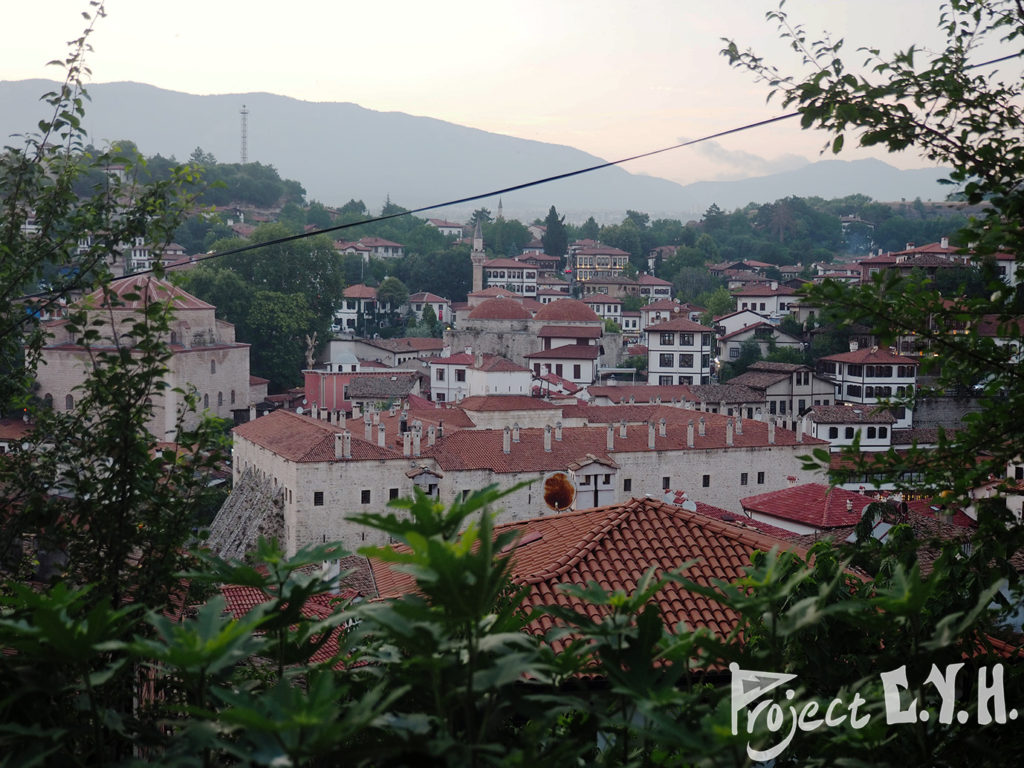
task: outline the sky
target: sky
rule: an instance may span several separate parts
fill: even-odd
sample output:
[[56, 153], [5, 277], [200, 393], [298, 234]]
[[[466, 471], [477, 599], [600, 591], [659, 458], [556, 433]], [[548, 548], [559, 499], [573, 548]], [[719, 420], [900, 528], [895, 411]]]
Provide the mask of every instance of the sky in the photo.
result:
[[[145, 0], [107, 0], [105, 17], [97, 22], [87, 63], [94, 83], [133, 81], [194, 94], [268, 92], [310, 101], [356, 103], [365, 108], [431, 117], [496, 133], [571, 146], [610, 161], [632, 156], [781, 114], [778, 103], [765, 104], [769, 89], [746, 72], [732, 69], [720, 52], [725, 37], [755, 51], [788, 72], [800, 73], [801, 60], [779, 40], [775, 24], [764, 19], [778, 4], [761, 0], [518, 0], [512, 3], [447, 0], [340, 1], [192, 0], [158, 3]], [[827, 137], [790, 121], [624, 165], [624, 169], [685, 183], [766, 175], [818, 159]], [[848, 51], [868, 44], [886, 51], [937, 43], [938, 0], [790, 0], [785, 9], [810, 32], [823, 31], [845, 40]], [[67, 41], [77, 38], [87, 24], [88, 0], [5, 0], [0, 38], [0, 79], [61, 78], [62, 71], [46, 63], [65, 56]], [[900, 168], [926, 167], [928, 162], [912, 154], [886, 155], [881, 150], [857, 150], [841, 155], [847, 159], [875, 155]], [[249, 135], [259, 130], [259, 115], [249, 116]]]

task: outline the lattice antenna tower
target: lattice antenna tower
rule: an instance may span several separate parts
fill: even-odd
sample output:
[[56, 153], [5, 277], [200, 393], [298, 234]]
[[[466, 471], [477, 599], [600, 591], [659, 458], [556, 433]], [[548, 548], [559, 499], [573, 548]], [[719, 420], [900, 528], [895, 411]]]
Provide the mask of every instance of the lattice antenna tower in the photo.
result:
[[249, 111], [244, 103], [240, 111], [241, 119], [241, 164], [247, 164], [247, 120], [249, 113]]

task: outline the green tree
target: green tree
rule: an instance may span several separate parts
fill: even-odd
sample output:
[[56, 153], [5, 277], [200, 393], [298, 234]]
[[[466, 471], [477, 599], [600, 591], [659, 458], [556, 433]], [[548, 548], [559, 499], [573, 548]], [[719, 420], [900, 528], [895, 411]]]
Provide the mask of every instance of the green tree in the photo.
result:
[[[937, 22], [946, 42], [938, 49], [928, 52], [912, 47], [885, 59], [878, 49], [866, 49], [867, 65], [861, 71], [847, 68], [843, 40], [810, 37], [800, 25], [793, 25], [782, 10], [769, 14], [785, 39], [811, 69], [808, 75], [790, 76], [730, 42], [724, 52], [733, 64], [768, 82], [784, 105], [798, 108], [804, 127], [816, 127], [830, 134], [829, 149], [840, 152], [848, 135], [854, 132], [862, 146], [884, 146], [894, 152], [912, 148], [937, 163], [952, 167], [950, 181], [961, 185], [968, 203], [990, 203], [961, 235], [961, 241], [973, 243], [976, 259], [998, 250], [1024, 252], [1024, 190], [1018, 182], [1024, 173], [1024, 154], [1020, 150], [1021, 97], [1024, 86], [1019, 78], [1004, 79], [993, 66], [974, 66], [1001, 54], [1020, 55], [1023, 24], [1018, 3], [954, 0], [945, 6]], [[1024, 431], [1006, 428], [1024, 413], [1024, 392], [1012, 350], [976, 333], [952, 335], [931, 319], [946, 317], [969, 323], [985, 316], [995, 319], [1007, 336], [1018, 337], [1015, 287], [991, 277], [982, 296], [957, 298], [951, 308], [927, 280], [888, 274], [854, 288], [832, 283], [807, 291], [814, 305], [845, 307], [845, 321], [865, 324], [885, 344], [914, 332], [941, 355], [922, 359], [922, 369], [936, 378], [940, 392], [970, 379], [989, 382], [981, 396], [983, 412], [927, 456], [913, 452], [923, 466], [920, 488], [934, 493], [946, 492], [961, 500], [990, 476], [1004, 476], [1006, 464], [1024, 452]], [[992, 450], [976, 462], [979, 447]]]
[[388, 276], [383, 280], [377, 290], [377, 300], [386, 316], [393, 318], [401, 306], [407, 302], [409, 294], [408, 290], [402, 281], [395, 277]]
[[301, 371], [306, 367], [307, 336], [318, 323], [305, 295], [301, 293], [284, 293], [277, 291], [258, 289], [253, 292], [243, 326], [251, 339], [259, 339], [261, 343], [252, 345], [250, 361], [251, 368], [270, 381], [269, 388], [276, 392], [301, 385], [302, 381]]
[[563, 257], [568, 253], [568, 238], [564, 222], [564, 216], [559, 216], [554, 205], [552, 205], [544, 222], [545, 232], [542, 238], [545, 253], [552, 256]]
[[579, 233], [579, 237], [582, 239], [598, 240], [600, 233], [600, 227], [592, 215], [581, 226]]

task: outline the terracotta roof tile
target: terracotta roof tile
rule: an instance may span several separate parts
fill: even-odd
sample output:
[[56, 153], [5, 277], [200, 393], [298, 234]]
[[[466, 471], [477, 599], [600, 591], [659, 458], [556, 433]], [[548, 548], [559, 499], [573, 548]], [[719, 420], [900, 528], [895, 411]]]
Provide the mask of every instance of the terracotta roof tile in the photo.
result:
[[588, 390], [592, 398], [603, 397], [617, 403], [624, 403], [632, 399], [639, 403], [652, 403], [659, 398], [663, 402], [688, 399], [691, 393], [688, 385], [621, 385], [591, 385]]
[[648, 333], [656, 333], [665, 331], [702, 332], [711, 332], [713, 329], [692, 321], [684, 317], [678, 317], [671, 320], [661, 322], [654, 325], [647, 326], [645, 329]]
[[552, 325], [544, 325], [537, 334], [539, 338], [601, 338], [603, 334], [603, 328], [595, 326], [574, 326]]
[[[234, 434], [270, 450], [288, 460], [296, 462], [319, 462], [335, 460], [335, 435], [344, 431], [342, 427], [282, 409], [278, 409], [254, 420], [238, 426], [232, 430]], [[350, 423], [352, 458], [357, 460], [403, 458], [402, 452], [380, 447], [374, 443], [362, 439], [362, 426]]]
[[[584, 585], [593, 580], [607, 589], [634, 591], [641, 576], [652, 567], [660, 574], [677, 568], [689, 560], [698, 560], [685, 574], [698, 583], [709, 586], [717, 579], [732, 581], [744, 575], [753, 552], [790, 547], [786, 542], [652, 499], [646, 498], [600, 508], [568, 512], [496, 526], [495, 533], [512, 530], [520, 532], [519, 544], [512, 549], [512, 576], [515, 583], [532, 586], [526, 598], [528, 605], [561, 605], [599, 615], [600, 608], [584, 605], [558, 588], [562, 583]], [[734, 629], [738, 616], [715, 600], [687, 591], [677, 584], [669, 583], [656, 596], [666, 626], [673, 632], [681, 622], [689, 628], [707, 627], [722, 636]], [[385, 563], [371, 562], [382, 597], [410, 592], [414, 585], [408, 575], [392, 571]], [[555, 626], [553, 618], [544, 615], [531, 626], [532, 631], [543, 633]]]
[[[818, 483], [809, 483], [740, 499], [745, 512], [754, 512], [823, 529], [854, 525], [860, 521], [864, 507], [873, 502], [873, 498], [839, 488], [832, 488]], [[850, 502], [851, 508], [847, 510], [847, 502]]]
[[459, 402], [459, 406], [463, 411], [472, 411], [490, 412], [524, 410], [554, 410], [559, 407], [547, 401], [523, 395], [479, 395], [465, 398]]
[[469, 313], [468, 319], [475, 320], [517, 320], [530, 319], [531, 315], [530, 311], [523, 306], [521, 302], [508, 298], [493, 298], [485, 301], [480, 304]]
[[557, 347], [547, 350], [543, 350], [525, 355], [525, 358], [534, 360], [557, 359], [572, 359], [595, 360], [600, 356], [600, 348], [594, 345], [578, 344], [570, 344]]
[[867, 364], [878, 363], [885, 364], [918, 365], [918, 361], [912, 358], [899, 355], [878, 347], [864, 348], [853, 351], [823, 357], [819, 360], [839, 362]]
[[542, 306], [535, 316], [536, 321], [548, 323], [571, 322], [588, 322], [603, 323], [602, 319], [589, 307], [581, 301], [568, 298], [556, 300]]

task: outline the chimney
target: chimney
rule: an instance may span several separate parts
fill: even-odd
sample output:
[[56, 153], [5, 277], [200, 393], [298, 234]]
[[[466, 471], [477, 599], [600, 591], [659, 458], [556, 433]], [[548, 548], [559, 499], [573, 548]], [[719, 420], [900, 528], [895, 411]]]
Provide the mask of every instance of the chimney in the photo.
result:
[[704, 416], [701, 416], [698, 423], [698, 434], [702, 437], [706, 436], [706, 421]]
[[344, 458], [344, 435], [340, 432], [335, 434], [335, 458], [340, 459]]
[[510, 454], [511, 450], [511, 430], [509, 426], [505, 426], [503, 429], [503, 447], [502, 449], [504, 454]]
[[562, 424], [559, 420], [555, 425], [555, 440], [560, 442], [562, 439]]
[[318, 404], [314, 403], [311, 410], [311, 417], [315, 420], [319, 420], [320, 416]]
[[483, 353], [476, 353], [474, 360], [474, 367], [478, 369], [483, 367]]
[[520, 443], [520, 425], [516, 421], [512, 427], [512, 441], [516, 443]]
[[345, 459], [350, 459], [352, 454], [351, 451], [351, 440], [352, 436], [350, 431], [346, 429], [343, 434], [344, 434], [344, 446], [343, 455]]
[[770, 289], [775, 292], [778, 288], [778, 284], [779, 285], [777, 281], [771, 281], [770, 284]]
[[403, 454], [406, 458], [411, 456], [411, 432], [406, 432], [402, 435], [403, 445]]
[[796, 425], [796, 443], [803, 443], [804, 431], [804, 421], [800, 420]]
[[664, 437], [666, 436], [666, 431], [667, 425], [666, 420], [663, 416], [659, 421], [658, 426], [658, 430], [659, 436]]
[[619, 436], [621, 438], [625, 438], [627, 435], [627, 428], [625, 419], [620, 421]]
[[380, 415], [378, 411], [374, 410], [372, 414], [372, 421], [374, 425], [378, 425], [380, 422]]
[[421, 453], [422, 426], [418, 423], [412, 432], [413, 454], [415, 457], [419, 457]]
[[648, 421], [647, 425], [648, 427], [648, 448], [654, 451], [655, 447], [655, 426], [653, 422]]
[[852, 512], [853, 507], [853, 503], [851, 499], [847, 498], [846, 503], [846, 511], [848, 512]]
[[405, 409], [403, 409], [401, 414], [400, 421], [400, 433], [404, 433], [408, 431], [408, 411]]
[[776, 424], [774, 419], [770, 419], [768, 422], [768, 442], [771, 446], [775, 444], [775, 432]]
[[614, 424], [609, 424], [607, 428], [606, 448], [610, 451], [614, 449]]
[[428, 447], [434, 446], [436, 441], [436, 428], [432, 425], [429, 426], [427, 431], [428, 441]]
[[733, 447], [733, 437], [734, 423], [731, 417], [727, 419], [726, 428], [726, 447]]
[[856, 352], [859, 348], [859, 344], [857, 340], [850, 339], [849, 346], [850, 352]]
[[944, 249], [948, 248], [949, 246], [949, 242], [948, 237], [942, 237], [940, 241], [940, 247]]
[[346, 414], [344, 410], [339, 410], [335, 412], [335, 422], [338, 426], [342, 427], [346, 427]]
[[719, 409], [719, 413], [723, 414], [723, 415], [727, 414], [727, 410], [725, 401], [720, 401]]
[[689, 419], [687, 426], [687, 448], [694, 448], [694, 423], [692, 419]]
[[630, 396], [629, 403], [630, 405], [635, 404], [635, 396], [631, 394]]
[[370, 414], [367, 413], [364, 417], [364, 437], [367, 442], [372, 441], [372, 423]]
[[249, 405], [249, 420], [254, 421], [257, 417], [257, 410], [255, 405]]
[[655, 398], [655, 404], [661, 405], [661, 397], [660, 395], [656, 395]]
[[552, 446], [552, 429], [550, 425], [546, 425], [544, 429], [544, 452], [551, 452]]
[[443, 419], [439, 421], [437, 432], [437, 437], [440, 441], [444, 436]]
[[396, 407], [393, 403], [389, 409], [389, 416], [393, 418], [396, 414]]
[[707, 412], [707, 404], [705, 400], [701, 400], [699, 410], [702, 412]]
[[786, 477], [787, 483], [787, 487], [795, 487], [797, 481], [797, 477], [792, 475]]
[[382, 448], [386, 446], [386, 434], [385, 425], [381, 424], [378, 424], [377, 439], [378, 446]]
[[743, 420], [742, 413], [742, 406], [737, 409], [737, 414], [735, 420], [736, 431], [736, 435], [742, 435]]

